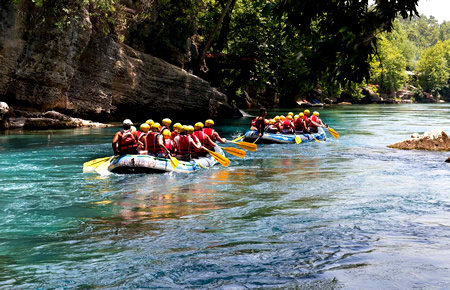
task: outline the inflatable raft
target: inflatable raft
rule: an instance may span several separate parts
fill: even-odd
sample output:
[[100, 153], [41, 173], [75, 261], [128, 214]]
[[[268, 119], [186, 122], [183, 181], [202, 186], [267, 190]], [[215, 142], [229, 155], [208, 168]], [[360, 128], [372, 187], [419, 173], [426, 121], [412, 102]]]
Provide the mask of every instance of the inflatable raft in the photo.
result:
[[[256, 143], [261, 144], [269, 144], [278, 143], [280, 144], [295, 143], [295, 134], [282, 134], [264, 133], [264, 135], [258, 139]], [[326, 134], [322, 127], [318, 127], [318, 133], [312, 134], [296, 134], [301, 138], [302, 142], [307, 142], [314, 141], [314, 138], [318, 140], [326, 140]], [[253, 143], [258, 137], [258, 131], [252, 131], [250, 130], [245, 133], [244, 137], [244, 141]]]
[[[170, 172], [191, 173], [203, 168], [208, 168], [214, 166], [217, 162], [209, 153], [207, 156], [194, 159], [190, 161], [183, 161], [179, 160], [179, 164], [174, 170], [171, 165], [170, 159], [160, 158], [148, 155], [125, 155], [114, 158], [109, 165], [108, 170], [115, 173], [157, 173]], [[221, 148], [215, 146], [214, 151], [222, 155], [225, 155]]]

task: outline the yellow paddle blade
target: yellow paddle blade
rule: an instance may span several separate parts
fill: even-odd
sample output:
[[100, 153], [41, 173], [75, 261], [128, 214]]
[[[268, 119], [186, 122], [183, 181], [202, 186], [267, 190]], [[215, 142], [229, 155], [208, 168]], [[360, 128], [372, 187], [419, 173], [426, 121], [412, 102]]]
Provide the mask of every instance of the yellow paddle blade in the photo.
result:
[[340, 136], [335, 130], [329, 127], [327, 128], [328, 130], [335, 139], [338, 139]]
[[302, 141], [300, 137], [296, 135], [295, 138], [295, 140], [296, 144], [300, 144]]
[[95, 168], [95, 171], [98, 173], [102, 172], [106, 170], [110, 164], [110, 162], [113, 158], [114, 157], [109, 157], [108, 160], [105, 161], [99, 165]]
[[319, 142], [322, 142], [317, 139], [316, 138], [313, 134], [311, 134], [313, 138], [316, 142], [321, 143]]
[[170, 162], [173, 169], [176, 169], [179, 164], [178, 158], [177, 160], [175, 157], [174, 157], [170, 155], [169, 154], [170, 160]]
[[231, 147], [220, 147], [224, 150], [230, 154], [236, 156], [240, 158], [244, 158], [246, 153], [246, 152], [240, 149], [235, 148]]
[[239, 137], [238, 137], [235, 139], [230, 142], [236, 142], [240, 140], [245, 136], [243, 135]]
[[83, 167], [96, 167], [96, 164], [99, 164], [109, 159], [111, 157], [102, 157], [104, 158], [99, 158], [83, 163]]
[[230, 165], [230, 160], [224, 156], [220, 154], [210, 150], [203, 147], [203, 149], [207, 151], [209, 154], [213, 156], [215, 160], [225, 167], [228, 167], [229, 163]]
[[257, 150], [257, 145], [252, 143], [242, 141], [240, 142], [232, 142], [243, 149], [250, 151], [254, 151], [253, 152]]

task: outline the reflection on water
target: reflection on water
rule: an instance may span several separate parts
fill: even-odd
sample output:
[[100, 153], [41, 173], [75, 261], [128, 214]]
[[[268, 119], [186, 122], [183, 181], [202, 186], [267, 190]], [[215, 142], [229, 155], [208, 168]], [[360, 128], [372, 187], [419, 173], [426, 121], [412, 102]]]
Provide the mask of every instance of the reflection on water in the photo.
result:
[[[101, 287], [114, 288], [214, 288], [218, 287], [289, 288], [301, 287], [318, 289], [352, 288], [448, 288], [449, 251], [449, 165], [443, 162], [449, 154], [440, 152], [402, 151], [389, 149], [386, 145], [402, 140], [414, 132], [422, 132], [439, 126], [450, 133], [449, 105], [369, 106], [338, 107], [321, 111], [324, 120], [341, 134], [341, 138], [319, 143], [276, 145], [260, 145], [257, 152], [249, 152], [244, 160], [229, 156], [233, 163], [227, 169], [219, 166], [193, 174], [113, 175], [103, 176], [82, 173], [82, 162], [110, 154], [110, 140], [116, 128], [25, 132], [5, 132], [0, 135], [0, 178], [2, 198], [0, 205], [0, 287], [11, 288]], [[227, 138], [246, 132], [250, 119], [217, 121], [219, 132]], [[430, 113], [435, 123], [430, 125]]]

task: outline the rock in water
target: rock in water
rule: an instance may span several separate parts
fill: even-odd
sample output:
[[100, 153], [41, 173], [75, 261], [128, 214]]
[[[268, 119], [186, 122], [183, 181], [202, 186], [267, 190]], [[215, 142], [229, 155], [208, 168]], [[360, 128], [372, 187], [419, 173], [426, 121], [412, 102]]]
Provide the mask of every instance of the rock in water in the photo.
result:
[[450, 139], [444, 131], [440, 129], [434, 129], [434, 130], [427, 132], [422, 135], [415, 133], [410, 137], [412, 138], [387, 146], [393, 148], [411, 150], [415, 149], [416, 150], [421, 150], [444, 151], [450, 151]]
[[450, 157], [448, 158], [447, 158], [445, 162], [450, 163]]

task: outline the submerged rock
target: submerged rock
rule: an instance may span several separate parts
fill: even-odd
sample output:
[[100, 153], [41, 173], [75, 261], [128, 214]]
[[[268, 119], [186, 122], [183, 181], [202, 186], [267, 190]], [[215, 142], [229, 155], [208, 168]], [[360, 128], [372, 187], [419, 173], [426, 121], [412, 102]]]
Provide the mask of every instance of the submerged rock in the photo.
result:
[[450, 151], [450, 139], [446, 133], [440, 129], [434, 129], [434, 130], [427, 132], [422, 135], [415, 133], [410, 137], [412, 138], [387, 146], [393, 148], [399, 149], [414, 150], [412, 149], [421, 150], [444, 151]]
[[445, 162], [450, 163], [450, 157], [448, 158], [447, 158]]

